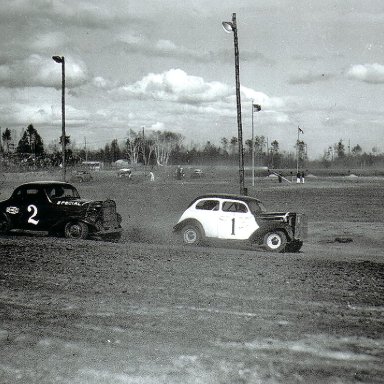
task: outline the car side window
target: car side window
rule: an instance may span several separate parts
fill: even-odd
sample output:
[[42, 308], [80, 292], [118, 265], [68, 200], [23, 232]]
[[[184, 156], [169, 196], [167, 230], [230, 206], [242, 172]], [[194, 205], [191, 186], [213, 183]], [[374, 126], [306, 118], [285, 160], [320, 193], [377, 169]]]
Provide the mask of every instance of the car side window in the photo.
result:
[[13, 196], [14, 200], [18, 202], [22, 202], [22, 199], [23, 201], [25, 195], [23, 194], [23, 190], [21, 189], [17, 189], [19, 190], [16, 190]]
[[44, 196], [42, 192], [42, 191], [36, 188], [29, 188], [25, 190], [25, 194], [27, 201], [37, 201], [41, 202], [45, 200]]
[[203, 210], [219, 211], [219, 201], [217, 200], [203, 200], [196, 204], [196, 209]]
[[240, 202], [226, 201], [223, 204], [223, 208], [221, 209], [225, 212], [237, 212], [244, 213], [248, 212], [246, 205]]

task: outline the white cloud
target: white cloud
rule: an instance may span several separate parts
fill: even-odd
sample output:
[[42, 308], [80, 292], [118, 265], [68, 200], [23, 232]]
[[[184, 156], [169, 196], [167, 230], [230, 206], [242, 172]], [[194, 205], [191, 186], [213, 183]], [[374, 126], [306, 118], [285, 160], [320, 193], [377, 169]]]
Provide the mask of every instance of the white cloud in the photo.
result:
[[159, 74], [150, 73], [134, 84], [119, 88], [119, 92], [131, 97], [144, 98], [152, 98], [164, 101], [170, 101], [191, 104], [195, 104], [219, 101], [231, 95], [231, 88], [224, 84], [219, 82], [205, 82], [203, 78], [189, 75], [181, 69], [172, 69]]
[[254, 104], [259, 104], [262, 108], [262, 110], [269, 109], [280, 109], [284, 108], [286, 104], [283, 98], [275, 97], [270, 97], [264, 93], [256, 91], [247, 87], [241, 86], [241, 92], [244, 97], [249, 101], [253, 100]]
[[[61, 88], [61, 66], [53, 61], [51, 57], [46, 57], [36, 54], [34, 54], [23, 60], [14, 61], [12, 65], [4, 65], [0, 66], [0, 85], [6, 87], [12, 88], [17, 87], [52, 87]], [[70, 88], [79, 86], [85, 84], [88, 80], [88, 72], [85, 64], [82, 60], [69, 57], [65, 57], [65, 64], [66, 87]]]
[[54, 32], [50, 33], [45, 33], [37, 34], [36, 36], [32, 36], [29, 45], [33, 50], [43, 52], [49, 50], [53, 50], [57, 48], [66, 44], [67, 43], [67, 39], [63, 33], [59, 32]]
[[321, 81], [325, 81], [328, 80], [334, 76], [328, 73], [324, 73], [309, 71], [300, 71], [299, 73], [295, 74], [290, 77], [289, 82], [291, 84], [298, 85], [305, 84], [309, 84]]
[[376, 63], [371, 64], [367, 64], [361, 65], [363, 64], [355, 65], [351, 66], [347, 73], [347, 77], [357, 80], [369, 83], [384, 83], [384, 65]]
[[[180, 69], [171, 69], [167, 71], [159, 74], [151, 73], [145, 76], [140, 80], [133, 84], [124, 86], [117, 89], [118, 95], [139, 99], [153, 99], [161, 101], [166, 101], [189, 105], [205, 110], [219, 109], [224, 110], [228, 108], [232, 109], [235, 105], [235, 89], [223, 83], [217, 81], [207, 82], [201, 77], [189, 75], [184, 71]], [[286, 108], [286, 103], [284, 99], [279, 97], [270, 97], [264, 93], [256, 91], [247, 87], [241, 86], [242, 101], [253, 101], [261, 105], [263, 109], [282, 109]]]
[[162, 51], [173, 51], [177, 49], [177, 46], [172, 41], [168, 40], [159, 40], [156, 44], [156, 48]]
[[151, 129], [155, 131], [162, 130], [163, 130], [165, 126], [163, 122], [157, 122], [153, 124], [152, 123]]

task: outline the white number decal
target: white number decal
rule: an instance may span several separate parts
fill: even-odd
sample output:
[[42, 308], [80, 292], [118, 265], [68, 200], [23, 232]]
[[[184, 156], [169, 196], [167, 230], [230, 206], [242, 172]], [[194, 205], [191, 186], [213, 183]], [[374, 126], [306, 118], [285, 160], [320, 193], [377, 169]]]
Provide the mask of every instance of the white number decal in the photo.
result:
[[39, 220], [35, 220], [34, 217], [37, 215], [38, 211], [37, 207], [34, 205], [29, 205], [27, 208], [28, 212], [29, 212], [33, 211], [32, 215], [29, 217], [28, 222], [29, 223], [36, 225], [39, 223]]

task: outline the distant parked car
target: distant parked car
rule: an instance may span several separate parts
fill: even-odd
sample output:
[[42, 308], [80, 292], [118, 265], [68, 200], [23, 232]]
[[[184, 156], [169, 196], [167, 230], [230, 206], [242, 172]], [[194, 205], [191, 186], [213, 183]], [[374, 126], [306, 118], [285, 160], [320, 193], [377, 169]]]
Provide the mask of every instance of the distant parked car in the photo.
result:
[[130, 179], [131, 179], [132, 175], [132, 172], [130, 168], [122, 168], [117, 171], [117, 175], [119, 178], [126, 177]]
[[191, 175], [191, 178], [202, 178], [204, 175], [203, 171], [200, 169], [194, 169]]
[[54, 181], [42, 181], [22, 184], [16, 188], [10, 198], [0, 202], [0, 235], [16, 230], [21, 231], [43, 231], [49, 234], [63, 234], [66, 238], [83, 239], [90, 237], [105, 239], [119, 239], [121, 235], [121, 217], [116, 210], [116, 204], [114, 200], [96, 201], [81, 199], [77, 189], [69, 183]]
[[93, 177], [89, 171], [83, 170], [77, 170], [72, 173], [70, 180], [72, 182], [80, 182], [78, 183], [87, 182], [93, 180]]
[[306, 220], [303, 214], [288, 212], [279, 213], [267, 211], [261, 201], [255, 198], [241, 195], [219, 194], [208, 194], [196, 198], [190, 204], [174, 227], [174, 232], [181, 234], [182, 242], [187, 245], [196, 245], [209, 238], [223, 240], [243, 241], [252, 244], [262, 245], [270, 251], [277, 252], [298, 252], [302, 246], [306, 233]]

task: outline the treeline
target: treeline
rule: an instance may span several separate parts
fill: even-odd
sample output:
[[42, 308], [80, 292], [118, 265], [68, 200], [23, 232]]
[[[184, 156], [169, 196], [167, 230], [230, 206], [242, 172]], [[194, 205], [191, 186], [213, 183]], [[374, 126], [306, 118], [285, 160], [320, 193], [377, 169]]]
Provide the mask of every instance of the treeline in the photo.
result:
[[[107, 165], [122, 159], [132, 164], [161, 165], [189, 164], [194, 165], [214, 164], [231, 165], [238, 163], [239, 156], [238, 141], [236, 137], [229, 138], [221, 138], [219, 146], [208, 141], [203, 145], [197, 145], [186, 147], [183, 143], [184, 139], [182, 135], [167, 131], [152, 131], [146, 135], [142, 132], [130, 130], [127, 138], [122, 141], [114, 139], [102, 148], [91, 150], [84, 148], [77, 148], [72, 145], [69, 135], [65, 137], [66, 151], [66, 161], [68, 165], [75, 165], [87, 160], [100, 161]], [[384, 166], [384, 154], [373, 149], [370, 153], [363, 152], [361, 147], [357, 145], [351, 149], [346, 150], [342, 140], [328, 147], [320, 159], [313, 161], [308, 161], [307, 148], [306, 142], [298, 140], [291, 152], [281, 151], [277, 139], [270, 142], [263, 136], [256, 136], [253, 142], [249, 139], [245, 140], [243, 149], [245, 165], [250, 166], [253, 158], [256, 166], [265, 166], [272, 169], [295, 169], [298, 165], [300, 169], [311, 168], [333, 168], [337, 167], [350, 168]], [[4, 164], [18, 164], [35, 167], [60, 166], [62, 155], [61, 137], [58, 145], [51, 146], [46, 150], [43, 140], [31, 123], [24, 131], [16, 146], [8, 128], [1, 134], [2, 142], [0, 149]]]

